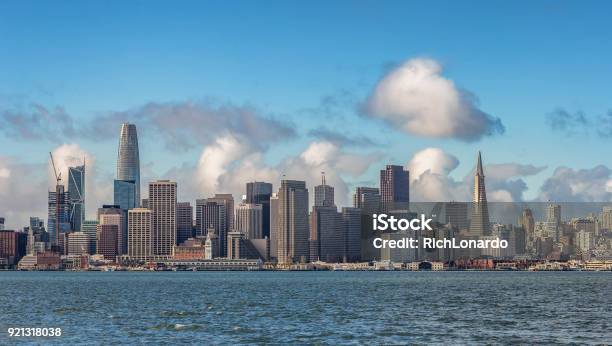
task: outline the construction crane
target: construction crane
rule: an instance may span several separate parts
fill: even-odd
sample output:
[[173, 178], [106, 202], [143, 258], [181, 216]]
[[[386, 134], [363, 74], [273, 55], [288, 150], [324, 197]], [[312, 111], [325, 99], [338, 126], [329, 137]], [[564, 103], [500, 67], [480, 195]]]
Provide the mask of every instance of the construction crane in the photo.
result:
[[56, 246], [59, 245], [59, 235], [60, 229], [59, 231], [60, 225], [59, 223], [60, 219], [60, 195], [63, 194], [63, 187], [61, 183], [61, 172], [58, 173], [54, 161], [53, 157], [51, 152], [49, 152], [50, 157], [52, 166], [56, 181], [55, 192], [55, 212], [54, 239], [53, 239]]

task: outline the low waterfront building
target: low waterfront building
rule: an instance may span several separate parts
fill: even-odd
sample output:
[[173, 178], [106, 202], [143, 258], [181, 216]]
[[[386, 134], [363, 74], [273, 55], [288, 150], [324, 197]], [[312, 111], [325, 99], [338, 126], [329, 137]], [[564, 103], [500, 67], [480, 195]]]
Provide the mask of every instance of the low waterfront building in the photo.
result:
[[231, 259], [219, 258], [217, 259], [193, 260], [194, 261], [184, 260], [173, 260], [159, 261], [157, 262], [158, 266], [189, 270], [261, 270], [263, 267], [263, 261], [259, 260], [237, 259]]
[[180, 245], [175, 245], [173, 248], [173, 260], [205, 260], [205, 246], [206, 238], [199, 236], [194, 238], [189, 238]]
[[43, 252], [38, 254], [28, 255], [24, 256], [18, 264], [18, 270], [59, 270], [61, 261], [60, 260], [60, 255], [54, 252]]

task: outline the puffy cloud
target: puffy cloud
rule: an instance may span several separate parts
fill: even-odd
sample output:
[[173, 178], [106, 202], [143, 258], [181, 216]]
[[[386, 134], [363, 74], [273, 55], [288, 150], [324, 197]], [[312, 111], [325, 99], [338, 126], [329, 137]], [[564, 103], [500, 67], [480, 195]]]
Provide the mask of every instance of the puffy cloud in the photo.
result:
[[408, 133], [427, 137], [448, 138], [457, 138], [463, 140], [476, 140], [484, 136], [503, 133], [505, 129], [500, 119], [492, 116], [479, 109], [477, 98], [468, 91], [457, 88], [453, 82], [441, 75], [443, 69], [435, 60], [418, 58], [407, 61], [386, 75], [377, 85], [367, 100], [366, 109], [368, 114], [385, 120], [398, 127]]
[[335, 143], [320, 141], [310, 143], [308, 147], [297, 155], [286, 158], [274, 166], [265, 163], [264, 156], [265, 152], [254, 147], [244, 138], [229, 135], [220, 137], [212, 144], [204, 148], [195, 172], [196, 179], [200, 182], [198, 186], [199, 197], [206, 197], [218, 193], [232, 193], [237, 200], [245, 191], [245, 183], [251, 181], [266, 181], [274, 183], [276, 189], [281, 179], [288, 179], [305, 180], [312, 194], [314, 185], [320, 184], [321, 178], [321, 172], [325, 172], [327, 183], [335, 187], [335, 194], [339, 205], [348, 205], [350, 190], [343, 176], [360, 177], [372, 163], [378, 161], [382, 156], [378, 153], [355, 154], [347, 152]]
[[553, 201], [570, 202], [605, 202], [612, 201], [612, 170], [606, 166], [600, 165], [593, 168], [576, 170], [565, 167], [560, 167], [555, 170], [552, 177], [548, 178], [541, 187], [540, 200], [545, 201], [549, 200]]
[[417, 180], [422, 174], [428, 171], [433, 174], [443, 175], [447, 175], [458, 166], [460, 160], [438, 148], [427, 148], [414, 154], [412, 158], [407, 165], [411, 175], [411, 181]]

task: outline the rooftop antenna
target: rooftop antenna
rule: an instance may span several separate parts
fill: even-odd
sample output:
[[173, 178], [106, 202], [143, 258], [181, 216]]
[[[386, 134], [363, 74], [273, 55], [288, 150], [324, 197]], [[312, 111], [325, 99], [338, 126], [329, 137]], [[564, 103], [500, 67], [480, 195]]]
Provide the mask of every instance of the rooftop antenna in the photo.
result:
[[325, 173], [323, 170], [321, 173], [322, 183], [322, 185], [326, 185], [325, 177]]

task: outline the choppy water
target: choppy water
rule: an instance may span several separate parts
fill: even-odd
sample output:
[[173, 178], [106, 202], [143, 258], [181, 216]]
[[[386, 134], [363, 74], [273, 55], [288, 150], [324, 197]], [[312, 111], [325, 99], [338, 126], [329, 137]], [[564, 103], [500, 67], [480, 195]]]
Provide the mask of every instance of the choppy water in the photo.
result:
[[[562, 272], [551, 273], [509, 272], [182, 272], [142, 273], [0, 272], [0, 344], [23, 342], [75, 344], [149, 343], [248, 344], [258, 343], [325, 344], [393, 344], [426, 343], [462, 344], [489, 343], [572, 343], [612, 344], [612, 273]], [[41, 339], [7, 338], [7, 327], [62, 327], [62, 337]]]

